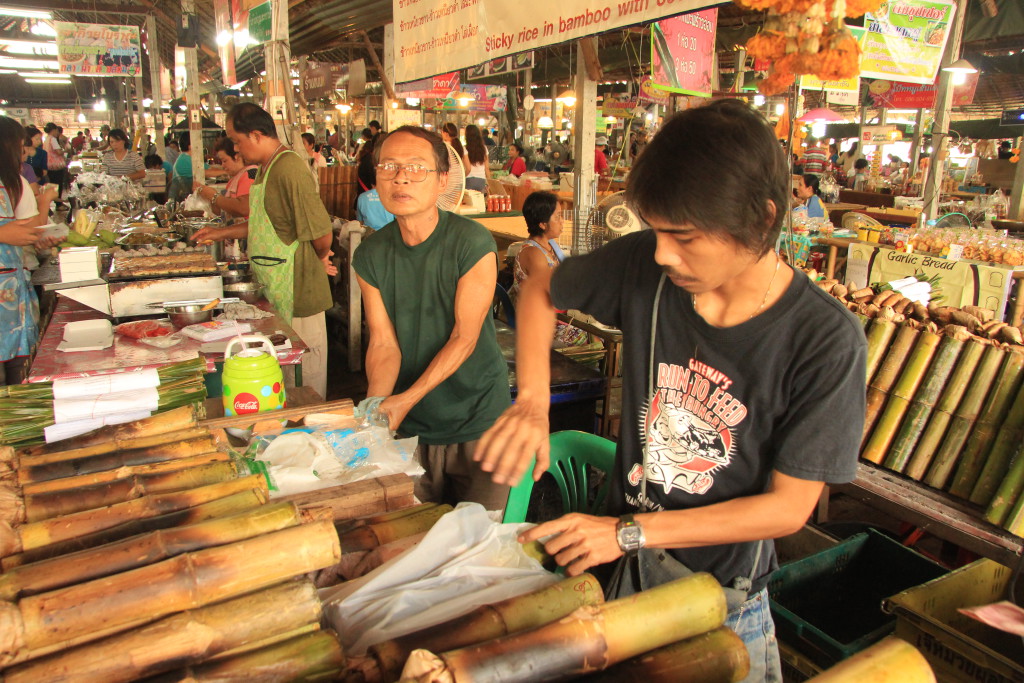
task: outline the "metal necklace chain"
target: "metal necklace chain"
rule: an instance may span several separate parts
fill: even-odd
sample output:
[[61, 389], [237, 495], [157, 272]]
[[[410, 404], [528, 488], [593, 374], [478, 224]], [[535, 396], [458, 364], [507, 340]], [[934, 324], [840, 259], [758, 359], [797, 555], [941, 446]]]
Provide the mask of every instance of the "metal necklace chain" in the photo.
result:
[[[776, 253], [776, 267], [771, 279], [765, 292], [763, 300], [756, 310], [748, 317], [748, 321], [759, 314], [764, 308], [767, 303], [771, 290], [781, 265], [781, 260]], [[691, 300], [694, 311], [700, 315], [697, 306], [696, 294], [691, 294]]]

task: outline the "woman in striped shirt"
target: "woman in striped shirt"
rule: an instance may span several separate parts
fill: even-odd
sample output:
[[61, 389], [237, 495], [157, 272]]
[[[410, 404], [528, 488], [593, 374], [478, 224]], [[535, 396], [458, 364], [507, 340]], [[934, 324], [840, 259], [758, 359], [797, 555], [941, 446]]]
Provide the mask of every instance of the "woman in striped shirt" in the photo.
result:
[[104, 153], [102, 160], [106, 173], [116, 177], [127, 177], [133, 180], [141, 180], [145, 178], [146, 174], [144, 161], [138, 153], [130, 149], [128, 136], [123, 129], [112, 129], [108, 136], [108, 142], [110, 149]]

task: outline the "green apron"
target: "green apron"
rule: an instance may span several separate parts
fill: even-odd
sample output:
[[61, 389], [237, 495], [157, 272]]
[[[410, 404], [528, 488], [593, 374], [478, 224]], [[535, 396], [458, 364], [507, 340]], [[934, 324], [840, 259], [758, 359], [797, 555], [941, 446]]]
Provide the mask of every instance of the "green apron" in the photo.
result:
[[[264, 287], [264, 294], [274, 307], [278, 315], [288, 324], [292, 322], [294, 306], [294, 256], [299, 246], [299, 240], [295, 240], [291, 245], [286, 245], [279, 237], [265, 209], [265, 188], [271, 171], [278, 158], [284, 154], [293, 153], [287, 150], [273, 159], [260, 183], [254, 183], [251, 187], [249, 196], [250, 212], [248, 226], [248, 249], [251, 267], [257, 279]], [[260, 265], [253, 257], [269, 257], [283, 260], [276, 265]]]

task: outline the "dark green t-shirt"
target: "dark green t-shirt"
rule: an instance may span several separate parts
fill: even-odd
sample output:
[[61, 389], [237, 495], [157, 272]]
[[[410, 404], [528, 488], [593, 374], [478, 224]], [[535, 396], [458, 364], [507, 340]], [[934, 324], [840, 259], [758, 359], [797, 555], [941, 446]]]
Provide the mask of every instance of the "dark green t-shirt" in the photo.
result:
[[307, 164], [295, 153], [283, 152], [274, 163], [268, 177], [262, 169], [253, 184], [266, 183], [264, 207], [281, 241], [289, 245], [298, 239], [300, 243], [295, 253], [294, 274], [294, 317], [308, 317], [331, 308], [333, 301], [328, 277], [322, 262], [317, 256], [312, 241], [330, 233], [332, 229], [331, 220], [319, 196], [318, 189]]
[[[455, 323], [455, 295], [459, 280], [488, 253], [496, 254], [496, 246], [490, 234], [480, 223], [440, 210], [437, 228], [425, 242], [411, 247], [404, 243], [397, 223], [393, 222], [366, 238], [354, 255], [353, 266], [361, 277], [380, 291], [388, 314], [395, 328], [402, 356], [395, 394], [405, 391], [418, 379], [449, 339]], [[409, 413], [398, 432], [406, 436], [417, 435], [421, 442], [432, 445], [461, 443], [477, 439], [510, 404], [507, 366], [499, 349], [492, 317], [486, 316], [474, 351], [455, 373], [425, 396]]]

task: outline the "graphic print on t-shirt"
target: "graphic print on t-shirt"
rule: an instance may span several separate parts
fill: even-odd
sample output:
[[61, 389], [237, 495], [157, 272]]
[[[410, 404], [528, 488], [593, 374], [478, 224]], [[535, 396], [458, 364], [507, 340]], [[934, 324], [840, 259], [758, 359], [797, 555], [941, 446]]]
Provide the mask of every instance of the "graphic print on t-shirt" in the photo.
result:
[[[647, 482], [662, 486], [666, 495], [675, 489], [698, 495], [707, 493], [713, 485], [716, 472], [730, 464], [734, 447], [734, 428], [747, 416], [747, 407], [727, 391], [733, 382], [725, 374], [692, 358], [687, 367], [664, 363], [659, 364], [653, 398], [641, 417], [642, 433], [646, 435], [648, 451]], [[637, 485], [641, 479], [642, 467], [637, 463], [629, 473], [630, 484]]]

